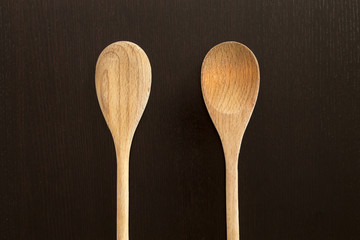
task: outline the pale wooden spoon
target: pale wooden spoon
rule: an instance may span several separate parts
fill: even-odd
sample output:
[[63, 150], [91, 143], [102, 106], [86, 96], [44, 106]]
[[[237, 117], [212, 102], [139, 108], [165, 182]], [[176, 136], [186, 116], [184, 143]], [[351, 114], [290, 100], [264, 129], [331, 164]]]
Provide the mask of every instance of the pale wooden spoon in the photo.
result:
[[149, 97], [151, 84], [151, 67], [147, 56], [143, 50], [136, 44], [129, 42], [122, 41], [111, 44], [103, 50], [99, 57], [96, 65], [95, 82], [98, 101], [105, 119], [110, 130], [114, 141], [116, 151], [117, 163], [117, 240], [129, 240], [129, 235], [129, 157], [131, 144], [134, 133], [142, 115]]
[[203, 97], [210, 116], [218, 132], [221, 139], [225, 157], [226, 173], [226, 206], [227, 240], [239, 240], [239, 224], [238, 201], [238, 157], [242, 138], [252, 113], [258, 96], [260, 76], [258, 63], [256, 58], [249, 48], [244, 45], [237, 42], [224, 42], [212, 48], [207, 54], [203, 61], [201, 75], [201, 82]]

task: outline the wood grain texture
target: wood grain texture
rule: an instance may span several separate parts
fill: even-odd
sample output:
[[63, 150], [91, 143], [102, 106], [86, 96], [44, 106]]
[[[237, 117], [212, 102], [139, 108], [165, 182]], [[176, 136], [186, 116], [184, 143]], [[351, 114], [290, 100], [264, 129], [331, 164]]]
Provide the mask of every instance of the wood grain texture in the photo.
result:
[[252, 52], [244, 45], [240, 43], [232, 41], [219, 44], [212, 48], [206, 55], [202, 64], [201, 77], [201, 84], [202, 92], [207, 109], [221, 139], [225, 157], [226, 181], [226, 214], [227, 236], [227, 240], [239, 240], [240, 235], [239, 228], [238, 193], [238, 159], [241, 142], [255, 105], [258, 96], [260, 75], [258, 63], [256, 58]]
[[221, 142], [208, 114], [202, 97], [200, 79], [201, 63], [210, 48], [221, 42], [233, 40], [243, 43], [254, 52], [261, 68], [261, 91], [242, 143], [239, 161], [239, 221], [242, 240], [272, 239], [317, 240], [357, 240], [360, 235], [360, 167], [359, 163], [360, 103], [360, 0], [306, 0], [300, 1], [278, 0], [271, 1], [257, 0], [181, 0], [133, 1], [111, 0], [98, 1], [92, 0], [34, 0], [30, 3], [22, 0], [1, 0], [0, 5], [0, 102], [1, 143], [0, 164], [0, 239], [13, 240], [85, 240], [116, 239], [116, 156], [112, 138], [98, 104], [94, 82], [94, 71], [97, 59], [104, 47], [115, 41], [125, 40], [137, 43], [145, 51], [151, 62], [152, 74], [151, 96], [134, 136], [130, 155], [129, 234], [131, 240], [153, 239], [162, 240], [226, 240], [225, 171]]
[[131, 144], [134, 134], [149, 98], [151, 83], [151, 68], [149, 60], [144, 51], [137, 45], [133, 43], [124, 41], [120, 41], [107, 46], [102, 52], [99, 57], [96, 65], [95, 82], [97, 95], [100, 107], [113, 137], [116, 151], [117, 161], [117, 240], [129, 240], [129, 160]]

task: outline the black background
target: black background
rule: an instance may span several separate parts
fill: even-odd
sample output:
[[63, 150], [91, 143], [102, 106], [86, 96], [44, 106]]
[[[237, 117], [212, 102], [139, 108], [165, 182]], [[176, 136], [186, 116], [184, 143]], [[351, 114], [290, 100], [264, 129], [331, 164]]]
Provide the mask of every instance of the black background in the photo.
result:
[[152, 87], [148, 104], [134, 137], [130, 163], [130, 239], [171, 239], [175, 240], [226, 239], [224, 159], [220, 140], [204, 105], [200, 85], [200, 71], [202, 60], [209, 49], [220, 42], [234, 40], [246, 44], [257, 56], [261, 70], [260, 90], [257, 104], [243, 141], [239, 166], [240, 229], [242, 240], [298, 239], [360, 239], [360, 130], [359, 126], [360, 64], [360, 1], [353, 0], [303, 1], [228, 0], [224, 1], [206, 0], [96, 1], [44, 0], [24, 1], [2, 0], [0, 5], [1, 69], [1, 175], [1, 216], [0, 239], [41, 239], [68, 240], [115, 239], [116, 225], [116, 166], [113, 142], [97, 102], [94, 81], [95, 62], [102, 49], [112, 42], [126, 40], [137, 43], [148, 54], [152, 67]]

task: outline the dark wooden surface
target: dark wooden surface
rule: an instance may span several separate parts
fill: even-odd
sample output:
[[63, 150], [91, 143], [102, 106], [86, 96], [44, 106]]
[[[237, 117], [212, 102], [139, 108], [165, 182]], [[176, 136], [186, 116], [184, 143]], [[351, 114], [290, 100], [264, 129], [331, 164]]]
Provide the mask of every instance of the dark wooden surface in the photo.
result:
[[145, 50], [151, 62], [153, 77], [150, 99], [133, 141], [130, 164], [130, 240], [150, 239], [177, 240], [226, 239], [224, 172], [224, 160], [220, 141], [205, 108], [200, 90], [200, 68], [204, 56], [212, 46], [226, 40], [235, 40], [246, 44], [257, 56], [261, 72], [260, 92], [257, 104], [243, 141], [239, 168], [240, 224], [241, 240], [360, 239], [360, 98], [360, 0], [299, 1], [230, 0], [224, 1], [206, 0], [102, 1], [38, 0], [34, 1], [2, 0], [0, 7], [1, 57], [0, 72], [1, 86], [0, 93], [1, 149], [0, 174], [1, 192], [0, 203], [1, 213], [0, 238], [22, 240], [83, 240], [115, 239], [116, 225], [115, 152], [111, 136], [100, 111], [95, 93], [94, 78], [95, 63], [102, 49], [114, 41], [127, 40], [135, 42]]

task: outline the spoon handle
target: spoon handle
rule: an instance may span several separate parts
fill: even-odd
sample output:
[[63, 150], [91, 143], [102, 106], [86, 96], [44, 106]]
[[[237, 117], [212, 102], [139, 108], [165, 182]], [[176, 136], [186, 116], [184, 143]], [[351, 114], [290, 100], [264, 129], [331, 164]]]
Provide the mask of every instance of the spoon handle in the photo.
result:
[[239, 240], [239, 223], [238, 200], [238, 177], [237, 160], [235, 164], [226, 164], [226, 208], [227, 236], [227, 240]]
[[125, 150], [119, 150], [117, 156], [117, 240], [129, 240], [129, 151]]

